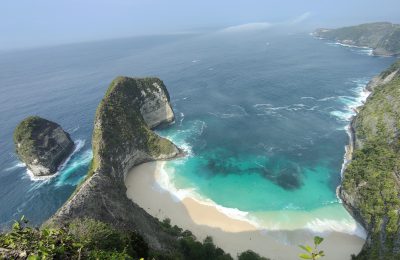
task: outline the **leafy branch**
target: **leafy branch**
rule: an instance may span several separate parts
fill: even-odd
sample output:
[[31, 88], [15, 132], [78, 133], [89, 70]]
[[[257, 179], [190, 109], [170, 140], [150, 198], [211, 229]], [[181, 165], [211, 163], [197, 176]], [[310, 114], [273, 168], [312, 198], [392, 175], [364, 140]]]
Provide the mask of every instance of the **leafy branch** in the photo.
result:
[[305, 253], [299, 254], [299, 257], [302, 259], [310, 259], [315, 260], [325, 256], [324, 251], [318, 249], [318, 246], [323, 242], [324, 238], [317, 236], [315, 236], [314, 239], [314, 247], [312, 247], [308, 245], [299, 245], [299, 247], [305, 251], [307, 252]]

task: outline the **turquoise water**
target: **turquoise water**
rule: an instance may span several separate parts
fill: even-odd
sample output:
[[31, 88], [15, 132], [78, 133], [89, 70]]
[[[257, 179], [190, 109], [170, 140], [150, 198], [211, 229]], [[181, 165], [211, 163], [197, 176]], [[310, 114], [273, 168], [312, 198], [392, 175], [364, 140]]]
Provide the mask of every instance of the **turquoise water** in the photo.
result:
[[[248, 32], [227, 32], [217, 31], [194, 35], [151, 36], [0, 53], [0, 145], [1, 149], [0, 158], [0, 226], [8, 225], [22, 214], [38, 225], [50, 216], [62, 205], [85, 175], [91, 158], [90, 144], [95, 110], [109, 84], [116, 75], [139, 76], [157, 76], [163, 79], [169, 90], [177, 121], [168, 128], [159, 130], [160, 134], [169, 137], [189, 152], [187, 157], [168, 162], [166, 168], [173, 185], [200, 199], [217, 204], [228, 213], [255, 221], [262, 226], [286, 228], [310, 227], [323, 231], [325, 226], [353, 229], [354, 222], [338, 201], [335, 191], [340, 182], [340, 175], [347, 136], [345, 129], [353, 112], [352, 108], [363, 103], [362, 89], [369, 79], [391, 64], [394, 59], [369, 56], [369, 50], [338, 46], [313, 38], [306, 33], [292, 33], [265, 30]], [[69, 132], [80, 147], [55, 177], [47, 180], [33, 180], [15, 156], [11, 133], [19, 121], [32, 113], [58, 122]]]

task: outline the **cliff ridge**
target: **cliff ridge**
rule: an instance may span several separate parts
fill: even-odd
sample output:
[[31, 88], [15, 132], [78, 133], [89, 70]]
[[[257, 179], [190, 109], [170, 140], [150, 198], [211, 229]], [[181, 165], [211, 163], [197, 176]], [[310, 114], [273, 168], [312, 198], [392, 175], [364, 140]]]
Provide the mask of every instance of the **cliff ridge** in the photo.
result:
[[150, 128], [163, 124], [171, 123], [174, 119], [173, 112], [169, 102], [170, 98], [164, 83], [159, 78], [139, 78], [117, 77], [110, 85], [104, 97], [96, 110], [92, 142], [93, 154], [93, 160], [86, 179], [71, 197], [46, 224], [63, 225], [77, 218], [92, 218], [109, 224], [121, 230], [134, 230], [141, 234], [147, 241], [151, 247], [160, 250], [167, 248], [175, 238], [162, 231], [159, 222], [137, 205], [127, 198], [124, 178], [131, 168], [141, 163], [156, 160], [173, 158], [181, 154], [181, 150], [170, 141], [157, 135]]

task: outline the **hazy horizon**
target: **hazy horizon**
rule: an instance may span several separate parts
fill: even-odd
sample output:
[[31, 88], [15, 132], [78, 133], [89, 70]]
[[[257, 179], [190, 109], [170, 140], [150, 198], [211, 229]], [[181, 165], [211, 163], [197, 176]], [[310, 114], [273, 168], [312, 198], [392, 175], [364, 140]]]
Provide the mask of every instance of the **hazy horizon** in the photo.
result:
[[398, 13], [400, 2], [395, 0], [356, 0], [351, 2], [340, 0], [333, 2], [317, 0], [310, 0], [299, 3], [287, 0], [279, 1], [266, 1], [261, 3], [255, 0], [234, 2], [223, 0], [217, 2], [208, 0], [199, 2], [183, 0], [172, 0], [167, 2], [160, 0], [88, 0], [83, 2], [76, 0], [63, 0], [59, 1], [43, 0], [31, 1], [27, 0], [13, 1], [6, 1], [0, 2], [0, 30], [4, 33], [0, 39], [0, 51], [8, 50], [112, 39], [148, 35], [188, 33], [216, 30], [262, 30], [282, 26], [290, 30], [309, 31], [319, 27], [336, 27], [383, 21], [399, 23], [400, 19]]

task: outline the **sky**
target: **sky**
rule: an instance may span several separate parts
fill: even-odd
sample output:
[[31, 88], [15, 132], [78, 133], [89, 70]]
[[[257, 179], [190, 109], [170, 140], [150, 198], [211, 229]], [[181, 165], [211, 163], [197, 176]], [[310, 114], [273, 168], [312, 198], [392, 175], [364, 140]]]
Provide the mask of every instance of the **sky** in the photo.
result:
[[400, 0], [0, 0], [0, 50], [55, 45], [69, 43], [143, 35], [181, 33], [217, 29], [237, 30], [247, 26], [256, 27], [284, 24], [307, 30], [320, 27], [337, 27], [377, 21], [385, 21], [400, 23]]

